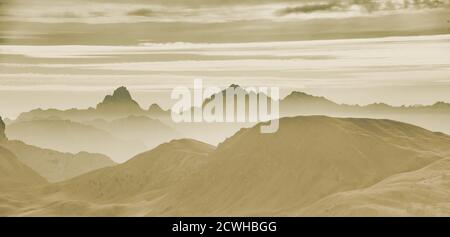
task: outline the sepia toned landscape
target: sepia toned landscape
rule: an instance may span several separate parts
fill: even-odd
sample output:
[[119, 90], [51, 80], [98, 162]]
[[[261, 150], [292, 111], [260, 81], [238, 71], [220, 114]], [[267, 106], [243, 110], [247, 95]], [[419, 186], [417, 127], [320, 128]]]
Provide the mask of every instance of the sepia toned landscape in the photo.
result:
[[[125, 2], [116, 0], [72, 0], [50, 1], [13, 0], [0, 2], [0, 216], [176, 216], [325, 216], [450, 216], [450, 0], [281, 0], [241, 1], [191, 0], [134, 0]], [[278, 117], [271, 120], [219, 122], [198, 121], [178, 122], [174, 120], [174, 88], [184, 87], [196, 92], [194, 82], [200, 78], [205, 85], [219, 87], [220, 91], [204, 95], [199, 104], [184, 109], [191, 112], [203, 111], [231, 91], [243, 93], [246, 116], [252, 112], [251, 101], [254, 95], [258, 103], [268, 102], [273, 113], [275, 104], [279, 106]], [[268, 93], [250, 91], [249, 87], [279, 88], [279, 99]], [[263, 133], [262, 127], [275, 122], [279, 125], [274, 133]], [[223, 101], [223, 112], [227, 113], [227, 102]]]

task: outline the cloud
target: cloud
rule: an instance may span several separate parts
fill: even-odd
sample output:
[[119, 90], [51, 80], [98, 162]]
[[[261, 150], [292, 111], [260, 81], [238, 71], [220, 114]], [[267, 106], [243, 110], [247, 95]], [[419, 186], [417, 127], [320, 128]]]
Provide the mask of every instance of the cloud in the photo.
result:
[[307, 2], [301, 5], [295, 6], [289, 6], [277, 11], [276, 10], [276, 15], [283, 16], [293, 14], [304, 14], [318, 12], [343, 12], [358, 11], [370, 13], [378, 11], [390, 11], [412, 9], [418, 10], [423, 9], [427, 9], [446, 8], [450, 7], [450, 0], [381, 0], [377, 1], [373, 0], [330, 0], [316, 3]]
[[147, 17], [149, 16], [153, 16], [153, 11], [149, 9], [145, 8], [141, 8], [143, 9], [138, 9], [131, 11], [127, 12], [127, 15], [130, 16], [143, 16]]
[[331, 2], [329, 3], [310, 4], [302, 5], [304, 6], [291, 7], [287, 7], [277, 12], [278, 15], [285, 15], [297, 13], [310, 13], [320, 11], [326, 11], [337, 10], [341, 8], [341, 6], [336, 2]]
[[326, 18], [346, 18], [366, 15], [379, 12], [385, 15], [400, 11], [407, 12], [420, 11], [424, 9], [438, 9], [450, 6], [450, 0], [155, 0], [150, 3], [146, 0], [133, 0], [126, 5], [117, 0], [91, 0], [92, 4], [79, 4], [79, 0], [68, 0], [56, 2], [49, 0], [32, 1], [28, 0], [13, 0], [22, 4], [7, 5], [8, 1], [0, 0], [0, 21], [17, 21], [53, 23], [69, 22], [86, 23], [125, 23], [152, 22], [221, 23], [226, 22], [263, 21], [295, 21], [301, 19]]

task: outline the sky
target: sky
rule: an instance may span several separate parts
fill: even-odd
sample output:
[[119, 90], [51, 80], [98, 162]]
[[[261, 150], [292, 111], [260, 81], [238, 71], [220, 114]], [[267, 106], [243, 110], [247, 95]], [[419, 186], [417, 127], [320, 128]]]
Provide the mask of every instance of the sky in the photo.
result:
[[410, 104], [431, 104], [437, 101], [450, 101], [450, 0], [290, 0], [155, 0], [151, 1], [137, 0], [120, 1], [116, 0], [39, 0], [0, 0], [0, 113], [7, 117], [16, 117], [19, 113], [35, 108], [65, 108], [93, 106], [116, 87], [123, 85], [128, 87], [142, 106], [146, 107], [155, 102], [170, 108], [169, 94], [172, 87], [183, 85], [192, 86], [194, 79], [201, 78], [209, 85], [226, 86], [234, 83], [244, 86], [280, 86], [284, 95], [295, 89], [327, 97], [339, 103], [360, 104], [383, 102], [395, 105]]

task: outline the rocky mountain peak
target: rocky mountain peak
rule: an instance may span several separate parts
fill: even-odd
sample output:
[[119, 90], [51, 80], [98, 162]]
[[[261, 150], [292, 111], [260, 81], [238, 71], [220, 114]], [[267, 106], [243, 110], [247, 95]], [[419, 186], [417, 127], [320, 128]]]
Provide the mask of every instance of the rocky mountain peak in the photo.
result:
[[100, 110], [107, 111], [122, 112], [120, 111], [127, 112], [136, 112], [141, 111], [141, 109], [137, 102], [132, 98], [130, 93], [126, 87], [122, 86], [121, 86], [114, 91], [112, 95], [107, 95], [102, 102], [97, 105], [97, 109]]

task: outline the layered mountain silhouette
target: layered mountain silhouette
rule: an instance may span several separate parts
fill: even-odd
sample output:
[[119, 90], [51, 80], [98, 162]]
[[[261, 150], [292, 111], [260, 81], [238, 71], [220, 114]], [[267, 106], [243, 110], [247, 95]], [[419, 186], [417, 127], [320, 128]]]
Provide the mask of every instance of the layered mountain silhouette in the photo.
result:
[[[147, 110], [143, 110], [133, 98], [127, 88], [119, 87], [111, 95], [107, 95], [102, 102], [98, 104], [96, 108], [61, 110], [50, 109], [46, 110], [37, 109], [22, 114], [10, 124], [40, 120], [65, 120], [91, 126], [113, 135], [119, 140], [124, 140], [127, 144], [134, 143], [134, 145], [125, 148], [126, 151], [113, 154], [106, 152], [102, 148], [87, 150], [93, 152], [103, 153], [119, 161], [123, 161], [140, 152], [172, 139], [183, 138], [190, 138], [216, 145], [242, 128], [251, 126], [255, 124], [250, 122], [228, 123], [172, 123], [170, 110], [163, 110], [158, 104], [152, 104]], [[324, 97], [315, 96], [295, 91], [280, 100], [280, 117], [304, 115], [321, 115], [337, 117], [353, 117], [390, 119], [413, 124], [432, 130], [450, 134], [450, 127], [447, 122], [450, 118], [450, 105], [443, 102], [438, 102], [433, 105], [402, 106], [396, 107], [381, 103], [372, 104], [367, 106], [338, 104]], [[220, 95], [224, 100], [223, 108], [225, 108], [226, 94], [227, 90], [234, 90], [243, 92], [245, 99], [246, 116], [248, 119], [250, 94], [256, 92], [249, 92], [238, 85], [232, 84], [227, 88], [205, 99], [202, 106], [204, 109], [216, 97]], [[145, 125], [142, 129], [138, 126], [121, 123], [128, 129], [110, 129], [117, 120], [129, 120], [137, 117], [148, 120], [157, 119], [164, 123], [151, 122], [154, 126]], [[21, 132], [14, 137], [25, 141], [31, 144], [41, 146], [47, 144], [36, 143]], [[263, 93], [258, 93], [258, 100], [267, 100], [270, 110], [270, 103], [272, 99]], [[80, 152], [85, 145], [80, 144], [78, 149], [64, 149], [61, 151]], [[64, 134], [54, 134], [54, 139], [59, 140]], [[54, 145], [46, 147], [54, 149], [61, 149]], [[192, 107], [192, 112], [199, 108]], [[73, 146], [77, 146], [76, 141]]]
[[28, 186], [42, 185], [47, 184], [47, 181], [33, 170], [19, 161], [15, 155], [10, 151], [6, 149], [0, 145], [0, 200], [2, 200], [2, 194], [8, 190], [13, 189], [13, 190], [22, 188]]
[[[80, 152], [76, 154], [59, 152], [54, 150], [40, 148], [40, 147], [30, 145], [18, 140], [8, 140], [5, 134], [5, 127], [1, 125], [5, 123], [0, 118], [0, 136], [4, 138], [0, 140], [0, 145], [5, 151], [6, 157], [10, 157], [9, 153], [13, 154], [14, 158], [20, 162], [31, 168], [47, 180], [51, 182], [55, 182], [65, 180], [90, 171], [109, 166], [117, 164], [108, 157], [104, 155], [85, 152]], [[12, 160], [12, 157], [7, 159]]]
[[294, 91], [287, 96], [280, 100], [280, 107], [282, 111], [282, 115], [294, 115], [310, 113], [359, 113], [364, 114], [377, 113], [381, 114], [396, 113], [408, 113], [412, 114], [417, 113], [423, 113], [448, 114], [450, 111], [450, 103], [438, 102], [432, 105], [395, 106], [393, 106], [383, 103], [375, 103], [364, 106], [358, 105], [338, 104], [324, 97], [311, 95], [302, 92]]
[[[0, 189], [6, 190], [0, 196], [0, 215], [51, 216], [278, 216], [393, 216], [450, 215], [450, 210], [445, 204], [448, 200], [450, 145], [449, 127], [450, 105], [439, 101], [433, 105], [395, 106], [379, 103], [364, 106], [339, 104], [326, 98], [295, 91], [280, 100], [279, 130], [272, 134], [262, 134], [259, 129], [265, 123], [174, 123], [170, 120], [171, 112], [154, 103], [146, 110], [141, 108], [125, 87], [119, 87], [94, 108], [62, 110], [35, 110], [21, 114], [16, 120], [9, 120], [7, 126], [0, 118]], [[239, 90], [245, 96], [247, 112], [251, 93], [235, 84], [226, 89], [214, 94], [203, 102], [203, 109], [218, 96], [225, 98], [227, 90]], [[272, 98], [260, 93], [258, 97], [271, 102]], [[108, 156], [124, 164], [116, 164]]]
[[383, 103], [375, 103], [364, 106], [356, 105], [338, 104], [327, 99], [328, 98], [310, 95], [302, 92], [293, 92], [280, 101], [280, 113], [281, 117], [302, 115], [323, 115], [337, 117], [352, 117], [371, 118], [390, 119], [400, 121], [417, 125], [434, 131], [438, 131], [450, 134], [450, 127], [445, 121], [450, 121], [450, 104], [443, 102], [437, 102], [432, 105], [398, 106], [393, 106]]
[[10, 139], [20, 140], [26, 143], [41, 147], [64, 152], [77, 153], [84, 151], [94, 153], [99, 153], [104, 154], [118, 161], [122, 161], [127, 158], [139, 153], [146, 149], [145, 145], [135, 141], [128, 141], [114, 136], [108, 132], [95, 127], [68, 120], [63, 120], [56, 117], [51, 119], [45, 119], [25, 121], [19, 121], [11, 123], [7, 128], [7, 134]]
[[[183, 137], [176, 130], [157, 119], [152, 118], [142, 115], [130, 115], [130, 116], [109, 121], [102, 119], [97, 119], [90, 121], [86, 121], [84, 124], [90, 125], [108, 132], [109, 133], [114, 136], [129, 141], [134, 141], [137, 143], [141, 143], [145, 145], [147, 149], [153, 148], [162, 143], [167, 142], [173, 139]], [[127, 149], [126, 147], [121, 149]]]
[[[237, 216], [258, 215], [262, 216], [285, 215], [309, 215], [308, 207], [318, 205], [317, 212], [323, 206], [328, 208], [326, 200], [356, 190], [368, 190], [385, 183], [391, 185], [394, 179], [402, 187], [405, 174], [427, 170], [450, 156], [450, 136], [429, 131], [409, 124], [388, 120], [353, 118], [335, 118], [320, 116], [281, 118], [279, 131], [273, 134], [261, 134], [259, 128], [262, 124], [241, 130], [215, 148], [197, 141], [185, 139], [172, 141], [133, 158], [123, 164], [94, 171], [57, 184], [52, 184], [34, 193], [40, 199], [26, 215], [64, 215], [153, 216]], [[402, 198], [402, 206], [414, 205], [414, 199]], [[403, 197], [409, 192], [406, 186], [398, 190], [398, 197]], [[438, 165], [441, 173], [447, 173], [448, 165]], [[442, 209], [440, 215], [450, 215], [448, 211]], [[25, 214], [19, 211], [10, 215]], [[419, 205], [415, 210], [422, 211]], [[390, 186], [384, 190], [389, 192]], [[378, 200], [383, 201], [383, 195]]]
[[56, 182], [66, 180], [93, 170], [105, 167], [112, 166], [117, 164], [105, 155], [85, 152], [80, 152], [75, 154], [59, 152], [54, 150], [40, 148], [40, 147], [29, 145], [21, 141], [15, 140], [10, 140], [8, 141], [0, 142], [0, 146], [4, 147], [13, 153], [20, 161], [36, 171], [40, 175], [50, 182]]
[[170, 111], [166, 111], [157, 105], [155, 104], [150, 106], [148, 110], [142, 109], [136, 101], [132, 97], [127, 88], [122, 86], [118, 88], [110, 95], [106, 95], [102, 101], [96, 105], [96, 108], [91, 107], [86, 109], [77, 109], [75, 108], [66, 110], [50, 109], [42, 110], [44, 109], [37, 109], [26, 112], [19, 115], [16, 121], [24, 121], [54, 118], [59, 118], [65, 120], [69, 120], [83, 123], [82, 122], [100, 118], [107, 120], [115, 119], [125, 117], [132, 115], [143, 115], [156, 118], [165, 118], [170, 117]]
[[107, 155], [118, 162], [122, 162], [139, 153], [152, 148], [162, 143], [178, 138], [184, 137], [182, 133], [167, 125], [170, 112], [164, 110], [156, 104], [150, 106], [148, 110], [143, 110], [131, 96], [128, 90], [124, 87], [119, 87], [111, 95], [107, 95], [102, 102], [98, 103], [97, 108], [61, 110], [52, 109], [46, 110], [37, 109], [20, 115], [17, 119], [9, 123], [7, 133], [12, 139], [17, 139], [36, 146], [52, 149], [64, 152], [77, 153], [85, 151], [95, 153], [99, 153]]

